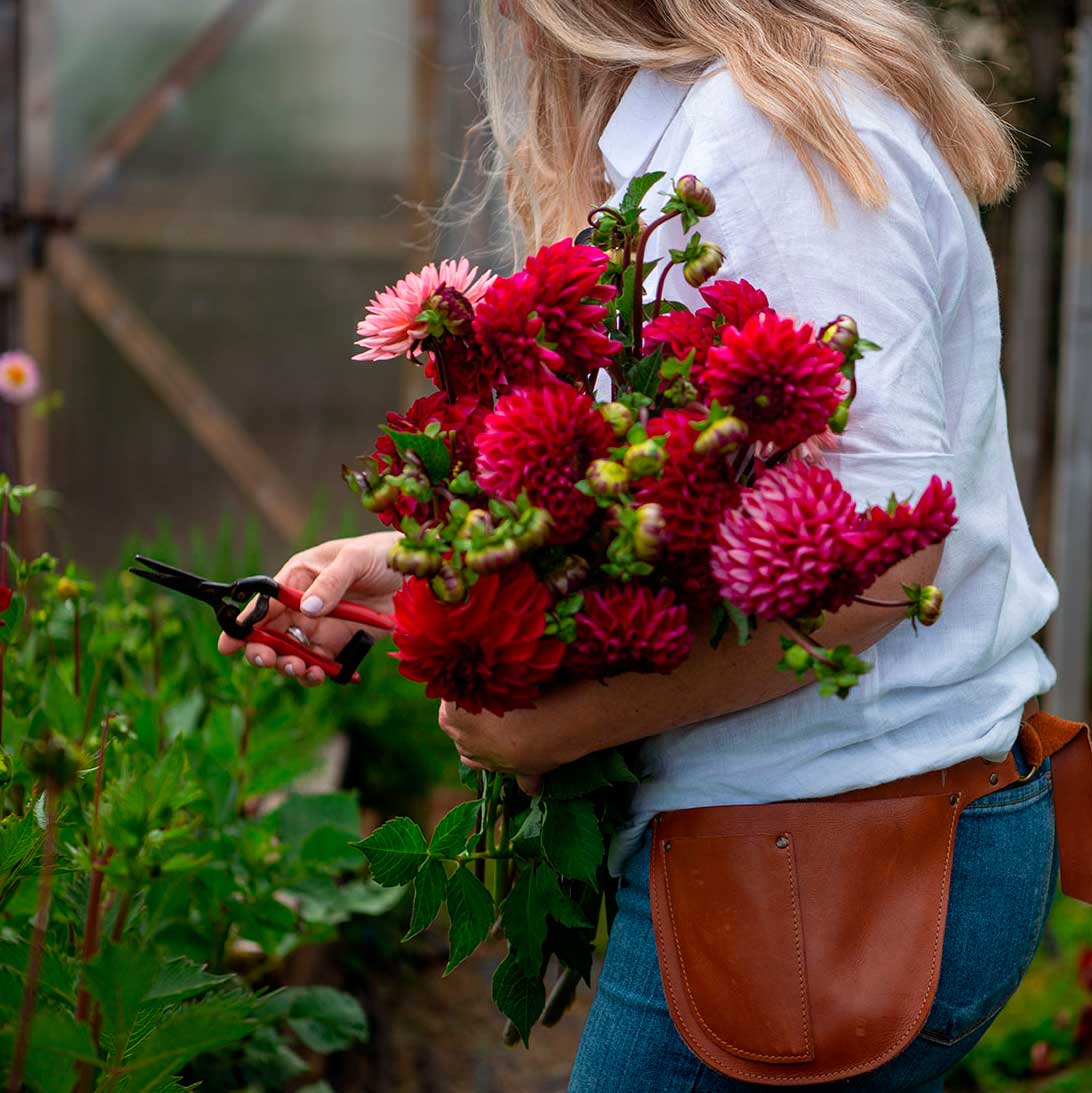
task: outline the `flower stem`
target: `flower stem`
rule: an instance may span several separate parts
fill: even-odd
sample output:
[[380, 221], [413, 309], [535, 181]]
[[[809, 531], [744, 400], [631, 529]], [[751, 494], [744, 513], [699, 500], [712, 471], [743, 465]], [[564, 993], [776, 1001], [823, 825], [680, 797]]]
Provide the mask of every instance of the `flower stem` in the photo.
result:
[[653, 318], [658, 318], [660, 313], [665, 285], [666, 278], [671, 269], [677, 264], [673, 261], [669, 261], [664, 267], [658, 280], [657, 288], [653, 310]]
[[652, 222], [640, 236], [634, 262], [635, 267], [632, 320], [633, 353], [639, 358], [642, 354], [643, 340], [642, 336], [644, 297], [643, 291], [644, 277], [644, 258], [648, 240], [654, 231], [681, 214], [678, 210], [664, 214]]
[[912, 606], [914, 601], [908, 600], [883, 600], [859, 595], [854, 597], [854, 602], [872, 606], [888, 608], [903, 608]]
[[5, 492], [0, 499], [0, 586], [7, 586], [8, 559], [7, 548], [8, 537], [9, 505], [8, 494]]
[[46, 822], [33, 931], [28, 960], [17, 1033], [7, 1085], [7, 1093], [17, 1093], [21, 1089], [29, 1042], [30, 1030], [36, 1003], [38, 986], [44, 954], [45, 936], [49, 920], [56, 856], [57, 830], [57, 808], [58, 786], [50, 780], [45, 787], [45, 812]]
[[814, 659], [832, 668], [836, 667], [833, 661], [826, 655], [826, 651], [816, 644], [800, 630], [786, 620], [782, 620], [783, 624], [792, 634], [797, 643], [801, 645]]
[[74, 681], [74, 694], [78, 699], [81, 691], [81, 661], [80, 638], [80, 603], [78, 597], [72, 601], [74, 609], [73, 626]]

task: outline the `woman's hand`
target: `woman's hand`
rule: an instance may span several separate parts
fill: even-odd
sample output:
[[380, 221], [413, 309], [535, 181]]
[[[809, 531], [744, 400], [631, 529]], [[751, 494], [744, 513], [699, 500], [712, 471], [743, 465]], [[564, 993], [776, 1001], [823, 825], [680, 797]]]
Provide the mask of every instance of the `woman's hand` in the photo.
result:
[[514, 774], [522, 790], [530, 796], [537, 795], [541, 790], [543, 775], [573, 757], [551, 756], [548, 749], [532, 748], [533, 742], [543, 740], [543, 730], [549, 726], [549, 696], [542, 696], [533, 710], [510, 711], [502, 717], [486, 712], [472, 714], [447, 701], [440, 703], [439, 726], [452, 740], [462, 762], [468, 767]]
[[[289, 559], [275, 576], [276, 582], [302, 591], [301, 613], [290, 611], [277, 601], [270, 601], [268, 614], [262, 625], [274, 630], [286, 631], [289, 626], [298, 627], [307, 637], [317, 653], [333, 659], [360, 627], [359, 623], [323, 617], [341, 600], [348, 599], [387, 613], [392, 612], [392, 597], [401, 585], [403, 577], [387, 568], [386, 557], [389, 547], [401, 537], [397, 532], [380, 532], [357, 537], [329, 541], [300, 552]], [[258, 642], [242, 642], [221, 633], [218, 643], [219, 652], [229, 655], [244, 649], [247, 659], [257, 667], [273, 668], [307, 686], [319, 685], [327, 677], [321, 669], [308, 666], [299, 656], [278, 656], [274, 650]], [[366, 627], [376, 638], [384, 635]]]

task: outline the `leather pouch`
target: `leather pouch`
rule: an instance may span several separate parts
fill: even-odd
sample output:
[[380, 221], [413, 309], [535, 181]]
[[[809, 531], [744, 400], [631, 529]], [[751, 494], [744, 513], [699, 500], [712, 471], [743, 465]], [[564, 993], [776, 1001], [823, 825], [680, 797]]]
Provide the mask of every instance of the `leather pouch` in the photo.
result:
[[[962, 809], [971, 801], [1021, 780], [1011, 755], [1000, 765], [974, 760], [943, 771], [831, 799], [682, 810], [660, 814], [653, 821], [650, 885], [651, 908], [665, 995], [675, 1025], [691, 1050], [711, 1068], [739, 1080], [779, 1086], [836, 1081], [873, 1070], [898, 1054], [920, 1032], [931, 1008], [939, 978], [956, 828]], [[1038, 761], [1052, 751], [1063, 889], [1081, 899], [1092, 900], [1092, 745], [1087, 726], [1037, 713], [1028, 724], [1044, 729]]]

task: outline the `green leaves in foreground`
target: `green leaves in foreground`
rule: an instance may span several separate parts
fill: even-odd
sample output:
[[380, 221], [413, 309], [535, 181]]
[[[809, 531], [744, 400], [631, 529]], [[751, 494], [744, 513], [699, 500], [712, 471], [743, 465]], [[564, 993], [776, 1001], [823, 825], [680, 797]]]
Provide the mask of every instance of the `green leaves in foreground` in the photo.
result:
[[400, 886], [410, 882], [428, 855], [424, 836], [418, 825], [408, 818], [398, 817], [385, 823], [368, 837], [355, 845], [365, 853], [370, 864], [373, 880], [385, 887]]
[[499, 1010], [513, 1023], [525, 1045], [529, 1046], [530, 1030], [545, 1008], [546, 996], [541, 974], [528, 975], [511, 951], [497, 968], [492, 981], [492, 996]]

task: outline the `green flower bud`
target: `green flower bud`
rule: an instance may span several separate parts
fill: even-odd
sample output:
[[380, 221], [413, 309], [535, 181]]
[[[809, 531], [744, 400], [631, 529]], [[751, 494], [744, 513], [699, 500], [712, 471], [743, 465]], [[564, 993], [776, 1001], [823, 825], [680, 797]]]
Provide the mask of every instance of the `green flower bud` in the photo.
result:
[[700, 455], [713, 455], [735, 451], [746, 441], [749, 430], [745, 422], [733, 416], [727, 416], [712, 423], [702, 430], [694, 444], [694, 451]]
[[373, 490], [361, 490], [361, 504], [368, 511], [376, 513], [388, 510], [396, 503], [398, 496], [398, 488], [388, 481], [384, 481]]
[[444, 562], [441, 566], [439, 573], [431, 579], [430, 586], [437, 598], [443, 602], [451, 604], [460, 602], [465, 598], [466, 587], [462, 577], [449, 562]]
[[811, 665], [812, 658], [805, 648], [798, 644], [794, 644], [784, 651], [784, 660], [786, 667], [795, 672], [803, 672], [808, 670]]
[[625, 437], [634, 423], [634, 416], [632, 412], [625, 404], [618, 402], [612, 402], [598, 406], [599, 410], [618, 438]]
[[710, 189], [706, 186], [693, 174], [686, 174], [678, 179], [675, 186], [675, 195], [690, 209], [699, 217], [707, 217], [715, 211], [716, 205], [715, 197]]
[[513, 537], [521, 552], [536, 549], [546, 544], [554, 522], [551, 516], [545, 509], [536, 508], [529, 511], [521, 521], [521, 525], [517, 530]]
[[597, 459], [590, 464], [586, 473], [586, 479], [590, 488], [596, 495], [606, 497], [615, 497], [624, 492], [629, 483], [629, 474], [625, 466], [614, 461], [603, 459]]
[[848, 357], [857, 344], [859, 337], [857, 322], [851, 317], [846, 315], [839, 315], [836, 319], [825, 327], [820, 333], [819, 340], [837, 350]]
[[492, 516], [488, 511], [479, 508], [469, 510], [457, 534], [457, 538], [473, 541], [475, 534], [484, 537], [492, 534], [494, 527]]
[[80, 591], [76, 581], [68, 577], [62, 577], [57, 580], [55, 588], [56, 595], [59, 599], [67, 601], [79, 599]]
[[436, 551], [425, 549], [403, 541], [393, 544], [387, 555], [388, 566], [395, 571], [420, 578], [432, 577], [439, 572], [443, 562], [441, 555]]
[[464, 559], [466, 566], [478, 574], [490, 574], [509, 567], [519, 560], [521, 553], [519, 545], [513, 538], [507, 538], [501, 543], [466, 552]]
[[663, 390], [663, 398], [668, 404], [678, 407], [682, 407], [698, 400], [698, 392], [696, 387], [687, 377], [679, 375]]
[[809, 636], [821, 627], [825, 621], [825, 613], [821, 612], [815, 616], [799, 618], [795, 620], [795, 624], [802, 633]]
[[935, 586], [930, 585], [922, 587], [918, 601], [916, 618], [923, 626], [930, 626], [936, 623], [941, 615], [944, 595], [941, 589]]
[[695, 288], [699, 287], [715, 276], [723, 264], [725, 258], [723, 250], [717, 245], [712, 243], [703, 243], [699, 256], [685, 263], [683, 267], [684, 278], [688, 284]]
[[625, 468], [633, 478], [644, 477], [655, 474], [662, 468], [665, 461], [665, 453], [662, 445], [650, 438], [631, 446], [627, 449], [624, 459]]
[[14, 774], [14, 762], [11, 755], [6, 748], [0, 747], [0, 790], [4, 789], [13, 782]]
[[661, 505], [654, 503], [646, 503], [636, 509], [637, 522], [633, 535], [634, 553], [638, 560], [649, 562], [654, 561], [659, 555], [666, 541], [666, 523]]
[[80, 769], [88, 764], [86, 757], [82, 755], [77, 747], [63, 737], [51, 733], [45, 737], [29, 741], [24, 746], [24, 761], [27, 769], [35, 781], [51, 784], [59, 791], [67, 790], [75, 783]]
[[835, 409], [829, 420], [829, 426], [832, 431], [837, 434], [841, 434], [848, 425], [849, 415], [849, 408], [844, 403], [840, 403]]

